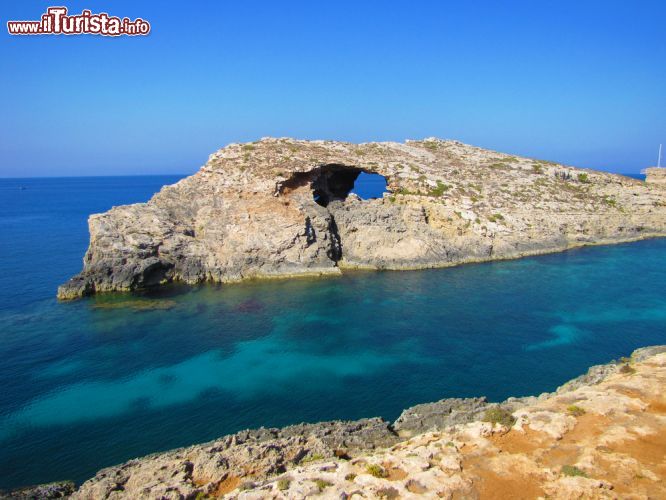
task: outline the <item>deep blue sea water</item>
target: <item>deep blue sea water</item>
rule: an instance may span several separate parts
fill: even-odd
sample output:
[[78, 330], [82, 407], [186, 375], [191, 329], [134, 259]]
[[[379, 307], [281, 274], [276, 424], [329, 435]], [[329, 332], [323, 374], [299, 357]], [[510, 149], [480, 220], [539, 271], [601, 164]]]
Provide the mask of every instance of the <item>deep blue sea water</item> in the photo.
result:
[[[120, 204], [142, 201], [175, 177], [104, 178], [0, 180], [0, 488], [63, 479], [83, 481], [102, 467], [156, 451], [208, 440], [243, 428], [381, 415], [394, 420], [405, 406], [444, 398], [486, 395], [493, 400], [551, 390], [595, 364], [606, 362], [646, 345], [666, 343], [666, 239], [583, 249], [526, 259], [414, 272], [350, 273], [340, 277], [244, 283], [230, 286], [171, 287], [151, 296], [113, 295], [60, 304], [54, 299], [57, 285], [79, 271], [87, 242], [87, 215]], [[137, 310], [132, 300], [173, 306], [167, 310]]]

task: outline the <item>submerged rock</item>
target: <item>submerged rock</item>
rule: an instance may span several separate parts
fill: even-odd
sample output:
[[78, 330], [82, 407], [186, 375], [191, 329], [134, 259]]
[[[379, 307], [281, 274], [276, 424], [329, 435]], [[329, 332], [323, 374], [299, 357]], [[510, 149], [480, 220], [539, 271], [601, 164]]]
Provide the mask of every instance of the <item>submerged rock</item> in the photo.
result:
[[174, 308], [178, 304], [173, 300], [140, 300], [107, 301], [95, 302], [92, 306], [97, 309], [122, 309], [138, 311], [167, 310]]
[[[142, 289], [173, 281], [196, 283], [204, 281], [228, 282], [257, 277], [334, 274], [345, 268], [392, 269], [426, 268], [552, 252], [586, 244], [609, 243], [666, 235], [666, 191], [659, 186], [617, 175], [502, 154], [453, 141], [430, 139], [418, 141], [355, 144], [330, 141], [302, 141], [270, 138], [248, 144], [232, 144], [216, 152], [196, 174], [164, 188], [148, 202], [117, 207], [89, 218], [90, 241], [82, 272], [59, 288], [58, 298], [69, 299], [106, 291]], [[365, 200], [349, 194], [360, 172], [377, 173], [386, 178], [388, 192], [382, 198]]]

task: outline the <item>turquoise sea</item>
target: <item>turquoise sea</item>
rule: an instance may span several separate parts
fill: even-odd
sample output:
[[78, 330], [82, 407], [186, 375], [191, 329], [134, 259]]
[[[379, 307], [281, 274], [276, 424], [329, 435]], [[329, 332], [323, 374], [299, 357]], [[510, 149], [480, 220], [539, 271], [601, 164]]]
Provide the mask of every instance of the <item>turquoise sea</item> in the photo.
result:
[[175, 177], [117, 177], [113, 178], [5, 179], [0, 181], [0, 488], [64, 479], [83, 481], [102, 467], [156, 451], [209, 440], [244, 428], [373, 416], [395, 419], [404, 407], [441, 398], [485, 395], [494, 400], [549, 391], [592, 366], [627, 354], [637, 347], [666, 343], [666, 239], [584, 249], [520, 260], [414, 272], [350, 273], [340, 277], [247, 283], [227, 286], [168, 287], [149, 295], [112, 295], [66, 303], [55, 301], [56, 286], [79, 271], [87, 242], [87, 215], [120, 204], [142, 201]]

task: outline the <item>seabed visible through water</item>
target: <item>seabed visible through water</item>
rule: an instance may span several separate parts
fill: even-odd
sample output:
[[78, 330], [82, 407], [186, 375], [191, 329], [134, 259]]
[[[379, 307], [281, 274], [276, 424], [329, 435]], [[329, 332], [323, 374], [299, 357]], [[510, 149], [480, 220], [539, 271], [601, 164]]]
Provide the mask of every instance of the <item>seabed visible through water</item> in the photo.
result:
[[59, 304], [54, 297], [56, 286], [78, 270], [87, 241], [86, 216], [120, 203], [143, 200], [165, 183], [164, 178], [36, 179], [24, 190], [12, 190], [10, 179], [0, 182], [0, 231], [0, 255], [9, 271], [0, 276], [0, 360], [0, 421], [0, 488], [61, 479], [85, 480], [101, 468], [152, 452], [205, 441], [245, 428], [377, 416], [393, 419], [406, 407], [447, 397], [486, 396], [494, 400], [549, 391], [592, 366], [627, 354], [638, 347], [666, 343], [666, 239], [583, 249], [523, 259], [434, 270], [395, 272], [353, 272], [334, 277], [242, 283], [230, 286], [168, 287], [150, 295], [114, 294]]

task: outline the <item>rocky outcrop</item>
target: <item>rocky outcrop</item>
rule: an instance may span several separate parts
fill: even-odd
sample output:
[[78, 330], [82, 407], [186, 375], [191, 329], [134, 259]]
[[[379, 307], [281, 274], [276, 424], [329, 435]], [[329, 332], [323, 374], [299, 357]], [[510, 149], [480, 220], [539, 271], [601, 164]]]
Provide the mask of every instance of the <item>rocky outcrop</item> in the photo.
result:
[[[196, 174], [164, 188], [146, 203], [117, 207], [89, 218], [90, 242], [81, 273], [59, 288], [58, 298], [68, 299], [104, 291], [131, 290], [176, 281], [195, 283], [206, 281], [230, 282], [249, 278], [337, 273], [346, 268], [395, 269], [425, 268], [551, 252], [586, 244], [609, 243], [666, 235], [666, 192], [660, 187], [622, 176], [507, 155], [456, 142], [433, 139], [418, 141], [355, 144], [329, 141], [300, 141], [289, 139], [264, 139], [251, 144], [232, 144], [214, 154]], [[379, 173], [386, 178], [389, 192], [379, 199], [363, 200], [349, 193], [360, 172]]]
[[[331, 498], [348, 498], [356, 492], [373, 499], [394, 488], [404, 498], [412, 494], [484, 498], [490, 487], [507, 488], [505, 498], [513, 498], [522, 488], [555, 498], [579, 498], [571, 492], [584, 491], [588, 498], [614, 498], [612, 491], [630, 490], [636, 498], [663, 497], [665, 421], [666, 345], [636, 350], [631, 357], [593, 367], [585, 374], [561, 386], [556, 392], [528, 398], [511, 398], [501, 403], [490, 403], [484, 398], [448, 399], [407, 409], [392, 425], [380, 418], [295, 425], [279, 429], [246, 430], [211, 442], [149, 456], [104, 469], [74, 492], [72, 498], [85, 499], [174, 499], [228, 496], [235, 498], [302, 498], [324, 492]], [[30, 498], [30, 492], [72, 492], [70, 482], [17, 490], [0, 498]]]
[[452, 425], [456, 425], [470, 422], [481, 419], [489, 404], [484, 396], [479, 398], [451, 398], [432, 403], [428, 403], [417, 405], [403, 411], [393, 425], [393, 429], [402, 437], [408, 437], [430, 431], [440, 430]]
[[[240, 499], [325, 497], [330, 498], [463, 498], [639, 499], [666, 498], [666, 463], [664, 459], [666, 447], [666, 354], [663, 349], [641, 354], [614, 365], [598, 383], [560, 390], [516, 411], [485, 413], [482, 421], [463, 423], [416, 435], [389, 448], [358, 455], [349, 460], [327, 460], [295, 467], [282, 474], [229, 493], [226, 498]], [[593, 380], [602, 371], [595, 369], [591, 374]]]
[[76, 489], [75, 484], [70, 481], [63, 481], [17, 489], [9, 493], [4, 493], [0, 490], [0, 499], [25, 500], [50, 500], [70, 497]]
[[354, 453], [378, 447], [385, 448], [396, 443], [399, 439], [390, 429], [388, 423], [378, 417], [351, 422], [334, 421], [315, 424], [303, 424], [277, 429], [263, 429], [243, 431], [206, 444], [153, 455], [100, 471], [94, 478], [87, 482], [74, 494], [74, 498], [89, 499], [114, 498], [193, 498], [203, 491], [220, 494], [229, 489], [235, 489], [246, 478], [267, 478], [285, 471], [294, 464], [311, 462], [325, 458], [346, 457], [348, 453]]
[[646, 182], [649, 184], [659, 186], [666, 187], [666, 168], [653, 167], [645, 169], [646, 178]]

